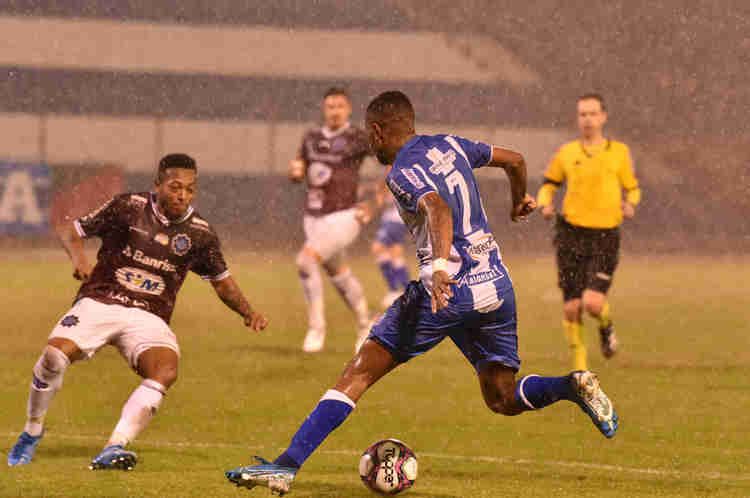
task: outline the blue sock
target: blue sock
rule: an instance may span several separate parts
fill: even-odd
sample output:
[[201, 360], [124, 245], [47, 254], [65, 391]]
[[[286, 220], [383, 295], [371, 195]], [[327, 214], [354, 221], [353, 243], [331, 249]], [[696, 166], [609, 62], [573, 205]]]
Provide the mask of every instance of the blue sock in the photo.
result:
[[337, 428], [348, 416], [356, 404], [344, 394], [335, 390], [328, 390], [316, 407], [303, 423], [293, 437], [290, 445], [273, 463], [284, 466], [299, 468], [331, 432]]
[[405, 265], [403, 264], [393, 267], [394, 277], [397, 287], [405, 289], [408, 285], [410, 281], [409, 273]]
[[572, 400], [574, 395], [570, 384], [570, 380], [569, 376], [557, 377], [543, 377], [536, 375], [528, 375], [519, 380], [516, 386], [516, 399], [518, 404], [525, 410], [533, 410], [543, 408], [560, 400]]
[[390, 260], [383, 260], [378, 262], [381, 272], [388, 286], [389, 290], [393, 291], [398, 289], [398, 284], [395, 277], [395, 272], [392, 264]]

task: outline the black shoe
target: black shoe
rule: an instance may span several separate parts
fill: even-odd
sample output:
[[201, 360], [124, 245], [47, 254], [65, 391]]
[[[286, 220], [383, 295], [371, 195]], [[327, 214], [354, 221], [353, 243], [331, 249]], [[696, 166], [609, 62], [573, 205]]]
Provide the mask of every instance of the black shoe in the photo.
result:
[[617, 352], [619, 345], [616, 334], [614, 330], [613, 324], [611, 320], [608, 326], [599, 328], [601, 351], [604, 357], [608, 359], [613, 357]]

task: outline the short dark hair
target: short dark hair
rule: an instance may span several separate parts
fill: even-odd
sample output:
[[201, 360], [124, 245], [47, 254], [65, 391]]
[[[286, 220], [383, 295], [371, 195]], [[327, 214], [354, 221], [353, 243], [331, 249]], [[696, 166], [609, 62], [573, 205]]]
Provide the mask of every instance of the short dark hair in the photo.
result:
[[189, 155], [182, 153], [172, 153], [166, 155], [159, 161], [157, 173], [157, 180], [161, 181], [163, 178], [167, 169], [176, 168], [192, 170], [197, 172], [197, 165], [195, 160]]
[[577, 102], [580, 102], [584, 100], [595, 100], [599, 102], [601, 107], [601, 111], [606, 111], [607, 107], [604, 98], [601, 94], [594, 92], [590, 92], [582, 95], [577, 99]]
[[402, 91], [387, 91], [380, 94], [371, 101], [367, 107], [366, 114], [369, 119], [382, 125], [386, 125], [390, 122], [397, 122], [402, 121], [409, 125], [413, 128], [415, 117], [414, 109], [408, 97]]
[[331, 96], [342, 96], [349, 100], [350, 98], [348, 91], [343, 87], [334, 86], [329, 88], [324, 94], [323, 99], [325, 99]]

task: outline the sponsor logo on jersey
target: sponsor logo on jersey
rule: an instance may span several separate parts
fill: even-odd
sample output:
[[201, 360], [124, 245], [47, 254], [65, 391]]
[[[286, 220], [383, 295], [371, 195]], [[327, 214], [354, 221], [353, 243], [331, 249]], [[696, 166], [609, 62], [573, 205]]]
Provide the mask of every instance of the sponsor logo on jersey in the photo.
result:
[[159, 232], [161, 233], [157, 233], [154, 237], [154, 240], [158, 243], [166, 247], [169, 243], [169, 238], [165, 233]]
[[434, 174], [442, 174], [446, 175], [452, 171], [455, 167], [454, 163], [456, 159], [456, 155], [455, 151], [451, 149], [444, 153], [435, 147], [429, 150], [426, 156], [433, 163], [429, 168], [430, 172]]
[[495, 239], [492, 234], [488, 234], [477, 242], [469, 246], [466, 250], [469, 255], [475, 260], [480, 260], [481, 257], [490, 253], [492, 250], [499, 249]]
[[165, 283], [162, 277], [145, 271], [138, 268], [130, 267], [123, 267], [118, 269], [115, 273], [116, 278], [119, 284], [131, 291], [144, 293], [154, 295], [161, 295], [165, 289]]
[[309, 164], [307, 171], [307, 175], [309, 184], [314, 187], [321, 187], [327, 184], [330, 180], [333, 173], [331, 168], [324, 163], [315, 161]]
[[460, 279], [458, 285], [460, 287], [465, 285], [472, 286], [478, 285], [497, 280], [504, 278], [504, 274], [497, 270], [493, 268], [465, 275]]
[[172, 250], [176, 255], [180, 256], [184, 256], [189, 251], [192, 246], [192, 242], [190, 238], [187, 234], [181, 233], [172, 238], [171, 246]]
[[66, 316], [61, 320], [60, 325], [64, 327], [73, 327], [79, 324], [79, 318], [75, 315], [70, 314]]
[[425, 185], [422, 181], [417, 175], [414, 169], [409, 168], [405, 168], [401, 170], [408, 181], [418, 189], [421, 189], [425, 187]]
[[108, 298], [119, 302], [127, 306], [132, 306], [145, 309], [149, 309], [149, 305], [147, 302], [135, 299], [131, 297], [121, 293], [113, 291], [109, 291], [106, 295]]
[[388, 178], [387, 182], [389, 187], [395, 198], [399, 199], [403, 203], [409, 203], [412, 198], [411, 194], [405, 191], [400, 185], [390, 178]]
[[160, 259], [148, 256], [141, 250], [137, 250], [133, 251], [129, 245], [123, 249], [122, 254], [137, 262], [155, 269], [168, 272], [176, 272], [176, 266], [167, 260], [165, 259]]

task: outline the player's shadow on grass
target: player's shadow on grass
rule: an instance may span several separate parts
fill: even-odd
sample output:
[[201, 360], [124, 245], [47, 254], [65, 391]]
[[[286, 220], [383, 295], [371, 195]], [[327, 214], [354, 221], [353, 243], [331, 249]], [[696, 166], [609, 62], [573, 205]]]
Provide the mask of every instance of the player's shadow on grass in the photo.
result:
[[[372, 498], [374, 494], [362, 485], [337, 484], [331, 483], [321, 484], [323, 483], [299, 483], [296, 488], [301, 494], [308, 493], [317, 498], [321, 497], [334, 498]], [[424, 493], [413, 489], [408, 491], [407, 495], [410, 497], [435, 498], [463, 498], [458, 495]]]
[[287, 358], [296, 357], [302, 357], [306, 355], [299, 347], [293, 346], [269, 345], [255, 344], [253, 345], [248, 345], [240, 346], [232, 345], [231, 348], [227, 348], [227, 350], [231, 350], [232, 353], [240, 353], [242, 352], [267, 354], [274, 357], [281, 355]]
[[101, 449], [101, 447], [94, 444], [90, 444], [66, 442], [57, 442], [53, 445], [50, 445], [46, 447], [41, 446], [39, 451], [40, 457], [47, 458], [74, 457], [84, 457], [88, 459], [85, 463], [87, 466], [89, 460], [98, 454]]

